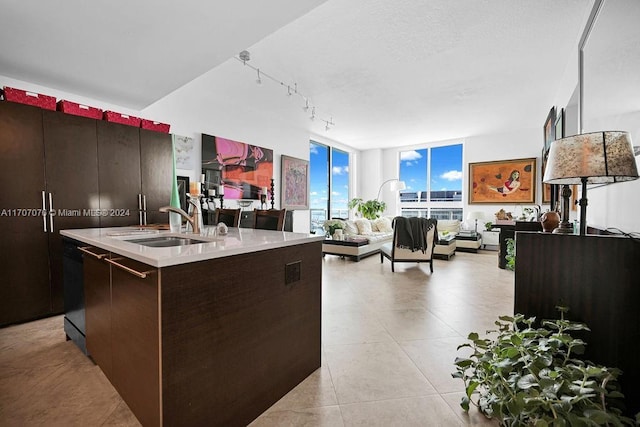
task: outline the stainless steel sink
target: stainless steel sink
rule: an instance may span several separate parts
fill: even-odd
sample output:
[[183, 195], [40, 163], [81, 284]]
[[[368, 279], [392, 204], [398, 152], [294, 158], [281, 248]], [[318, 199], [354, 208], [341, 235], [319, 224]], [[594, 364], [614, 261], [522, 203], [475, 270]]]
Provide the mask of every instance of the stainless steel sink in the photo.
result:
[[161, 236], [161, 237], [138, 239], [127, 240], [128, 242], [135, 243], [145, 246], [154, 247], [166, 247], [181, 246], [201, 243], [205, 243], [206, 241], [194, 239], [186, 237], [168, 236]]

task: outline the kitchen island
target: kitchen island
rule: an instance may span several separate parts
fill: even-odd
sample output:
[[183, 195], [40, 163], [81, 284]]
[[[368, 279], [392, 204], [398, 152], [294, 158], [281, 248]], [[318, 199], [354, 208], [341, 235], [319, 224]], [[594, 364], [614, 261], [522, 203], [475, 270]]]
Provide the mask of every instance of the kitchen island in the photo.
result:
[[245, 425], [249, 423], [320, 366], [321, 346], [321, 253], [322, 237], [297, 233], [231, 228], [226, 236], [215, 235], [214, 227], [205, 227], [199, 235], [127, 228], [61, 230], [62, 235], [82, 243], [86, 316], [86, 338], [87, 350], [144, 426]]

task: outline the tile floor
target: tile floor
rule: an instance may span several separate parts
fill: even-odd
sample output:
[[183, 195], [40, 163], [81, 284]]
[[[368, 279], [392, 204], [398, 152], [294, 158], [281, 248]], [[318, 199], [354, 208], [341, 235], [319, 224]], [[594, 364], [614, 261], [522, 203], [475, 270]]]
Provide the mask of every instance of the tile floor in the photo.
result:
[[[435, 260], [433, 276], [425, 264], [396, 264], [396, 273], [391, 273], [388, 260], [381, 264], [378, 256], [372, 256], [357, 263], [334, 256], [325, 256], [323, 273], [323, 360], [320, 368], [253, 422], [250, 426], [428, 426], [495, 425], [476, 412], [466, 415], [458, 406], [462, 393], [462, 382], [451, 378], [457, 345], [463, 342], [468, 332], [490, 329], [498, 315], [513, 313], [514, 274], [497, 268], [497, 252], [481, 251], [477, 254], [459, 253], [449, 261]], [[135, 426], [139, 423], [99, 369], [70, 342], [65, 341], [61, 315], [0, 330], [0, 426], [46, 425], [51, 426]]]

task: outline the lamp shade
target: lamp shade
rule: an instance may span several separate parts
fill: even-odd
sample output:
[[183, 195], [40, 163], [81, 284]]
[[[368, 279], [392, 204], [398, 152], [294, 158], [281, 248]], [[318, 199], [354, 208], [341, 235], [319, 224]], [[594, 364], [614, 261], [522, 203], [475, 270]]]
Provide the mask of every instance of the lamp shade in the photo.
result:
[[484, 212], [478, 211], [472, 211], [467, 214], [467, 220], [483, 220], [484, 218]]
[[550, 184], [580, 184], [586, 181], [587, 184], [610, 183], [633, 180], [639, 177], [630, 136], [627, 132], [611, 131], [580, 134], [556, 140], [551, 145], [543, 181]]
[[391, 186], [391, 191], [398, 191], [406, 189], [406, 185], [404, 181], [395, 181], [391, 183], [390, 188]]

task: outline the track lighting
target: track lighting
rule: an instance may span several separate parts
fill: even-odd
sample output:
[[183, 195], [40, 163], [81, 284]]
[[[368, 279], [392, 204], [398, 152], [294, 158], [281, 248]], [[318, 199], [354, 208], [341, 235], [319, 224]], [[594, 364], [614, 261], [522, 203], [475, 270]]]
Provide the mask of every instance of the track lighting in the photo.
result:
[[330, 126], [335, 126], [335, 125], [332, 120], [332, 116], [329, 120], [322, 120], [326, 123], [325, 127], [325, 131], [329, 131], [330, 130]]
[[[263, 81], [263, 78], [270, 80], [286, 89], [287, 91], [286, 95], [290, 97], [295, 94], [305, 100], [305, 104], [302, 108], [306, 113], [311, 108], [310, 120], [314, 121], [316, 117], [316, 107], [311, 105], [309, 98], [298, 91], [297, 82], [292, 85], [275, 78], [274, 77], [247, 63], [251, 58], [250, 53], [244, 49], [234, 58], [243, 63], [243, 65], [255, 70], [257, 74], [256, 84], [261, 85]], [[325, 130], [329, 130], [331, 126], [336, 126], [333, 122], [332, 117], [328, 120], [319, 117], [320, 120], [325, 122]]]

